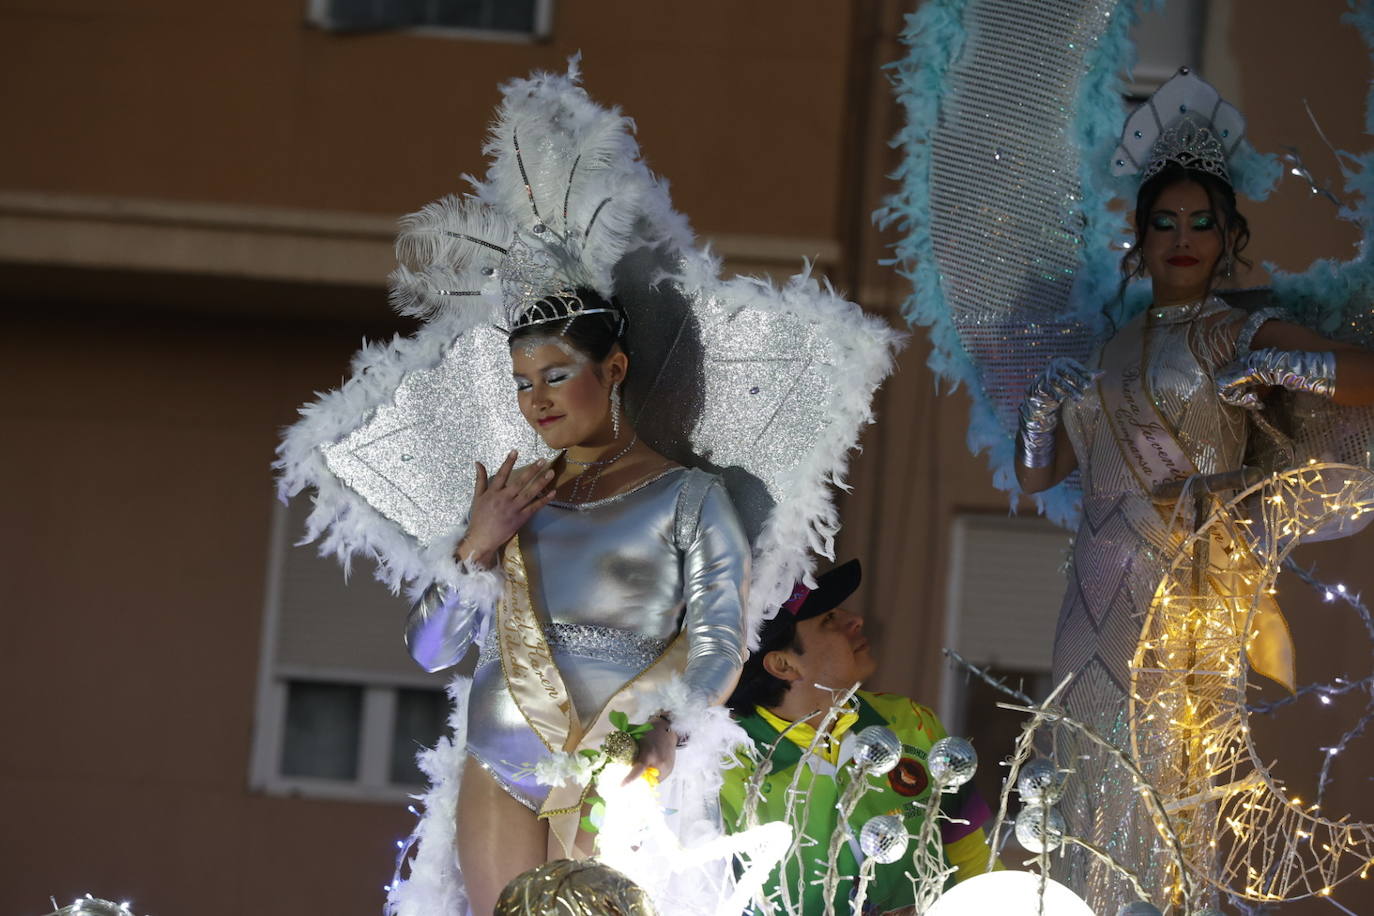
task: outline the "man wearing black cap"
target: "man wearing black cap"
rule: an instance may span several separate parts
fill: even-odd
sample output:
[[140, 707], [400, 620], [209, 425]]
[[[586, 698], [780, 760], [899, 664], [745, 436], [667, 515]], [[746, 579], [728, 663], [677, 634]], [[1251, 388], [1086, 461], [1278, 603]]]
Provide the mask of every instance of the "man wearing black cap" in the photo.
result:
[[[762, 757], [771, 755], [772, 767], [762, 784], [757, 813], [760, 824], [786, 818], [788, 788], [795, 778], [807, 806], [800, 816], [808, 839], [782, 868], [794, 902], [800, 901], [803, 916], [824, 912], [823, 887], [813, 879], [826, 874], [830, 838], [838, 824], [837, 799], [848, 783], [854, 733], [877, 723], [891, 729], [902, 743], [902, 759], [888, 774], [868, 777], [871, 784], [850, 818], [850, 834], [839, 855], [836, 912], [848, 913], [863, 855], [856, 840], [864, 823], [878, 814], [900, 814], [912, 835], [918, 830], [932, 785], [924, 765], [929, 747], [947, 734], [932, 711], [905, 697], [859, 691], [822, 736], [815, 731], [837, 696], [874, 673], [876, 666], [860, 617], [841, 606], [860, 585], [860, 562], [851, 560], [817, 577], [814, 590], [799, 583], [774, 619], [764, 623], [758, 650], [750, 655], [728, 705]], [[940, 824], [945, 856], [960, 880], [985, 871], [989, 852], [982, 826], [991, 814], [970, 784], [943, 800], [941, 809], [959, 821]], [[877, 864], [868, 890], [864, 913], [908, 912], [913, 905], [908, 856], [890, 864]], [[727, 828], [740, 828], [747, 784], [755, 769], [754, 762], [741, 757], [739, 766], [725, 772], [721, 798]], [[763, 889], [776, 904], [778, 874], [776, 870]]]

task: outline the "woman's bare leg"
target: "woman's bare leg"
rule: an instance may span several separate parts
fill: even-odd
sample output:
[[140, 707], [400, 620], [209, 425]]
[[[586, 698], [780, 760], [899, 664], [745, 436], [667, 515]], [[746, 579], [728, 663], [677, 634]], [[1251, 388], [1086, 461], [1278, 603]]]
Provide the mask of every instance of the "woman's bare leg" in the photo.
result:
[[[561, 843], [552, 831], [548, 831], [547, 857], [548, 861], [566, 858], [590, 858], [595, 854], [597, 835], [579, 827], [573, 841], [573, 850], [569, 852], [564, 850]], [[591, 814], [591, 803], [585, 803], [582, 809], [582, 817], [584, 821]]]
[[470, 906], [473, 916], [487, 916], [492, 913], [503, 887], [517, 875], [546, 861], [547, 827], [532, 811], [513, 798], [472, 758], [465, 763], [457, 809], [456, 847]]

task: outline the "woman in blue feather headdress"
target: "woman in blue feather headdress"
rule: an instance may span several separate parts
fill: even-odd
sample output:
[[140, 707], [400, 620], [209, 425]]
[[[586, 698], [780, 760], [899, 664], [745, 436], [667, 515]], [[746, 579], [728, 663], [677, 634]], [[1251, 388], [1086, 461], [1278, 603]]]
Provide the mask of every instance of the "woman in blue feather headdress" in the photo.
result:
[[[1136, 237], [1123, 262], [1122, 290], [1135, 275], [1149, 277], [1153, 302], [1100, 346], [1088, 366], [1067, 357], [1054, 358], [1033, 381], [1020, 408], [1015, 471], [1019, 484], [1030, 494], [1045, 490], [1079, 470], [1084, 502], [1055, 640], [1054, 677], [1074, 676], [1062, 699], [1070, 715], [1136, 755], [1137, 762], [1164, 796], [1178, 798], [1197, 791], [1208, 778], [1182, 736], [1184, 714], [1146, 726], [1132, 718], [1132, 666], [1137, 663], [1144, 617], [1157, 600], [1180, 546], [1208, 511], [1207, 493], [1225, 493], [1249, 485], [1241, 471], [1257, 425], [1271, 431], [1260, 412], [1267, 392], [1280, 388], [1351, 405], [1374, 404], [1374, 353], [1327, 340], [1270, 308], [1250, 311], [1234, 307], [1212, 290], [1240, 258], [1250, 234], [1231, 185], [1228, 156], [1243, 139], [1244, 119], [1207, 84], [1184, 69], [1129, 118], [1114, 163], [1118, 174], [1141, 173], [1135, 213]], [[1138, 875], [1159, 906], [1169, 902], [1175, 881], [1151, 811], [1124, 770], [1100, 751], [1070, 740], [1062, 758], [1075, 772], [1064, 804], [1071, 831], [1105, 850]], [[1242, 540], [1215, 542], [1199, 556], [1198, 586], [1217, 608], [1242, 599], [1256, 564]], [[1246, 654], [1251, 668], [1293, 690], [1293, 650], [1285, 622], [1266, 595], [1255, 610]], [[1096, 911], [1110, 913], [1135, 896], [1128, 885], [1101, 864], [1082, 859], [1076, 882]], [[1179, 830], [1186, 833], [1191, 815], [1178, 809]], [[1168, 658], [1158, 665], [1192, 664]]]

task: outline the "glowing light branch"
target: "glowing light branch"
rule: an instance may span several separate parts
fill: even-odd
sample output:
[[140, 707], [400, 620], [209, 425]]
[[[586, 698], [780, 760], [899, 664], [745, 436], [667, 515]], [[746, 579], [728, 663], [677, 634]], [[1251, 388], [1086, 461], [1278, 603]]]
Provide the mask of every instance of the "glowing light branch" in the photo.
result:
[[[1329, 683], [1302, 685], [1294, 694], [1266, 704], [1250, 704], [1249, 712], [1271, 713], [1295, 701], [1300, 697], [1315, 694], [1323, 705], [1331, 705], [1332, 698], [1359, 691], [1367, 695], [1365, 709], [1360, 717], [1333, 746], [1322, 748], [1323, 760], [1318, 780], [1317, 803], [1321, 803], [1332, 778], [1332, 768], [1336, 757], [1365, 732], [1374, 719], [1374, 673], [1358, 681], [1338, 677]], [[1352, 592], [1342, 583], [1331, 585], [1317, 578], [1316, 567], [1304, 568], [1296, 563], [1290, 555], [1282, 565], [1329, 602], [1341, 601], [1356, 613], [1370, 638], [1371, 651], [1374, 651], [1374, 616], [1358, 594]]]
[[1034, 706], [1034, 702], [1029, 696], [1018, 690], [1009, 686], [1003, 679], [994, 678], [989, 672], [970, 662], [959, 653], [946, 647], [942, 652], [954, 662], [995, 689], [1005, 694], [1025, 706]]
[[[781, 859], [779, 874], [786, 875], [788, 864], [799, 857], [803, 846], [813, 844], [804, 828], [804, 814], [809, 803], [813, 781], [809, 782], [805, 790], [799, 788], [804, 767], [799, 765], [795, 769], [791, 780], [785, 791], [787, 802], [783, 822], [792, 829], [792, 839]], [[849, 703], [860, 684], [856, 683], [843, 690], [830, 688], [833, 702], [815, 729], [814, 736], [803, 754], [803, 759], [816, 756], [820, 740], [829, 735], [831, 727], [838, 717], [849, 708]], [[747, 785], [743, 808], [743, 817], [749, 828], [757, 825], [757, 810], [761, 797], [761, 786], [770, 767], [772, 753], [786, 737], [786, 730], [775, 742]], [[789, 881], [779, 880], [776, 884], [779, 900], [759, 900], [766, 913], [776, 905], [780, 912], [789, 914], [799, 911], [799, 901], [794, 903]], [[798, 872], [804, 881], [808, 880], [799, 862]], [[842, 819], [837, 829], [847, 830], [847, 823]], [[814, 876], [811, 880], [824, 883], [825, 876]], [[804, 717], [797, 722], [805, 721], [811, 717]]]
[[[1071, 676], [1064, 679], [1042, 704], [1024, 707], [1003, 703], [996, 704], [1001, 708], [1028, 714], [1032, 718], [1022, 726], [1023, 731], [1009, 764], [1010, 771], [1003, 787], [994, 831], [998, 831], [1006, 815], [1011, 785], [1015, 784], [1021, 766], [1029, 755], [1034, 733], [1047, 724], [1071, 730], [1100, 748], [1126, 770], [1138, 790], [1151, 808], [1155, 826], [1173, 860], [1177, 876], [1176, 891], [1191, 903], [1198, 895], [1184, 847], [1173, 825], [1167, 808], [1160, 794], [1132, 757], [1088, 726], [1068, 716], [1052, 702], [1071, 680]], [[1136, 887], [1140, 887], [1138, 877], [1103, 850], [1094, 850], [1102, 861]], [[989, 869], [994, 860], [990, 856]]]
[[[1374, 476], [1365, 468], [1313, 461], [1274, 474], [1204, 508], [1196, 531], [1181, 539], [1148, 611], [1131, 671], [1132, 750], [1178, 827], [1187, 865], [1196, 878], [1224, 893], [1259, 902], [1330, 896], [1338, 883], [1366, 870], [1374, 856], [1374, 825], [1327, 818], [1320, 813], [1321, 791], [1311, 804], [1289, 793], [1256, 750], [1247, 719], [1252, 712], [1273, 710], [1294, 700], [1252, 707], [1245, 704], [1253, 657], [1262, 657], [1262, 616], [1271, 613], [1276, 578], [1286, 565], [1329, 600], [1343, 599], [1355, 607], [1374, 641], [1374, 620], [1347, 588], [1322, 584], [1311, 572], [1291, 565], [1290, 554], [1304, 539], [1350, 524], [1374, 509]], [[1324, 754], [1320, 787], [1328, 785], [1334, 757], [1366, 729], [1374, 714], [1368, 707], [1365, 716]], [[1342, 681], [1302, 689], [1328, 703], [1335, 694], [1371, 690], [1370, 683]]]

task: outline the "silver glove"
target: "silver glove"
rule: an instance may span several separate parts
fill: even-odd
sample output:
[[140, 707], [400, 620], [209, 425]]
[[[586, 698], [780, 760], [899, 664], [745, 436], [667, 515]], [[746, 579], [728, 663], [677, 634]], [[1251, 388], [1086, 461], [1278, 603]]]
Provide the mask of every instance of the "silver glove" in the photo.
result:
[[1059, 424], [1059, 410], [1066, 400], [1078, 401], [1082, 398], [1092, 383], [1101, 373], [1088, 370], [1083, 364], [1069, 357], [1054, 357], [1031, 383], [1019, 409], [1019, 424], [1017, 444], [1017, 459], [1020, 465], [1027, 468], [1052, 467], [1055, 457], [1055, 433]]
[[1219, 370], [1214, 377], [1219, 397], [1228, 404], [1249, 409], [1257, 409], [1262, 406], [1259, 395], [1254, 388], [1275, 386], [1331, 398], [1335, 394], [1336, 355], [1331, 351], [1284, 350], [1269, 348], [1249, 352], [1246, 356]]

